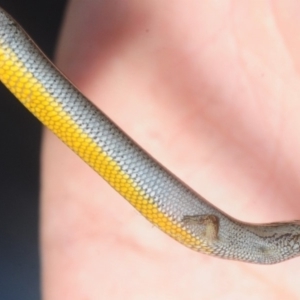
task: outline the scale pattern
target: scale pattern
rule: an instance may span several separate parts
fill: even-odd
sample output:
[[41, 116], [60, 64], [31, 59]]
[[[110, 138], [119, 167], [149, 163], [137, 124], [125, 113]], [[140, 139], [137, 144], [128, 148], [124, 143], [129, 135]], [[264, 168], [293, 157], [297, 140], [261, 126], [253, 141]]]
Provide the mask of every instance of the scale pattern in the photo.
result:
[[[94, 106], [60, 74], [57, 70], [40, 52], [36, 47], [23, 33], [17, 24], [2, 13], [0, 17], [1, 34], [0, 55], [0, 79], [21, 102], [46, 126], [51, 130], [98, 173], [149, 220], [182, 243], [198, 247], [202, 242], [171, 218], [172, 211], [167, 207], [163, 208], [155, 196], [163, 187], [156, 183], [161, 180], [161, 176], [149, 176], [150, 160], [145, 159], [146, 155], [118, 128], [102, 113]], [[208, 248], [203, 250], [208, 252]]]
[[[46, 126], [51, 130], [151, 222], [172, 237], [192, 249], [224, 258], [264, 264], [276, 263], [299, 255], [300, 226], [298, 222], [256, 225], [239, 222], [220, 211], [182, 183], [172, 174], [154, 160], [136, 144], [106, 116], [100, 111], [77, 90], [52, 64], [41, 52], [13, 19], [0, 8], [0, 79], [20, 101], [29, 110]], [[209, 227], [208, 223], [186, 222], [189, 216], [194, 216], [194, 220], [215, 220], [211, 223], [218, 226]], [[210, 238], [206, 237], [205, 232], [209, 233]]]

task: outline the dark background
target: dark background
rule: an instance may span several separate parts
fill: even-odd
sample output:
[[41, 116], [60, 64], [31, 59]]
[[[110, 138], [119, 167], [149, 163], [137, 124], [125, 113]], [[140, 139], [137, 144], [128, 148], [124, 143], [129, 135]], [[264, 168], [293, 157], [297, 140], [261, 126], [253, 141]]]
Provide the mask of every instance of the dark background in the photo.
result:
[[[40, 284], [38, 226], [39, 204], [38, 200], [39, 190], [39, 165], [41, 130], [41, 125], [0, 83], [0, 300], [7, 300], [27, 300], [40, 299]], [[0, 0], [0, 6], [12, 15], [30, 35], [48, 56], [53, 57], [54, 48], [66, 4], [66, 0]]]

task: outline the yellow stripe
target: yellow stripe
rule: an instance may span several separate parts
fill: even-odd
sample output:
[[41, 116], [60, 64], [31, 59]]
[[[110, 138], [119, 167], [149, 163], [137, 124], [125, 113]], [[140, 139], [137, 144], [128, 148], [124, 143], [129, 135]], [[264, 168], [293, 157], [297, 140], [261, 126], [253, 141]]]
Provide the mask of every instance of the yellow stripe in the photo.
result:
[[0, 49], [0, 79], [17, 98], [45, 125], [51, 130], [74, 151], [114, 188], [150, 221], [175, 239], [189, 247], [195, 249], [208, 253], [212, 252], [210, 248], [198, 238], [194, 237], [184, 228], [177, 224], [169, 217], [160, 211], [156, 204], [126, 173], [122, 171], [119, 165], [109, 156], [85, 133], [81, 129], [71, 117], [62, 107], [47, 91], [41, 82], [31, 73], [26, 68], [11, 49], [2, 46]]

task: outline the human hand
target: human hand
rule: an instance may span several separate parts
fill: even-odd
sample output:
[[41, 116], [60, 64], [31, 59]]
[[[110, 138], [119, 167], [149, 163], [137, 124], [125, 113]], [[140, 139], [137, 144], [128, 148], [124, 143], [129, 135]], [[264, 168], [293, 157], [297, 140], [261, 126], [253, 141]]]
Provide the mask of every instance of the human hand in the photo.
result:
[[[70, 4], [57, 55], [58, 64], [71, 80], [103, 111], [154, 157], [208, 200], [235, 218], [251, 222], [269, 222], [300, 218], [299, 199], [300, 141], [298, 137], [300, 102], [299, 70], [300, 66], [299, 5], [297, 1], [252, 2], [174, 1], [80, 1], [72, 0]], [[300, 288], [296, 280], [300, 259], [295, 259], [273, 266], [260, 266], [219, 259], [191, 251], [171, 239], [150, 224], [96, 174], [50, 133], [46, 132], [44, 141], [42, 191], [42, 226], [41, 230], [43, 290], [45, 299], [200, 299], [290, 299], [299, 297]]]

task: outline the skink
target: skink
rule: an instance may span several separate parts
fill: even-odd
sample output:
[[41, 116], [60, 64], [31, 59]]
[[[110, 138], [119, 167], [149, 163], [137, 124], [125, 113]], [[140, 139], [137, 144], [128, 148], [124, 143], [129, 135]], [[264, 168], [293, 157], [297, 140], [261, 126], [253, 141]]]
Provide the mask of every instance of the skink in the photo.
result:
[[0, 79], [6, 86], [23, 104], [34, 115], [87, 163], [144, 216], [151, 222], [170, 236], [191, 249], [223, 258], [262, 264], [271, 264], [280, 262], [300, 255], [300, 221], [265, 224], [252, 224], [239, 221], [229, 216], [211, 204], [184, 184], [144, 151], [119, 128], [102, 112], [98, 109], [77, 90], [43, 54], [15, 21], [4, 11], [0, 8]]

